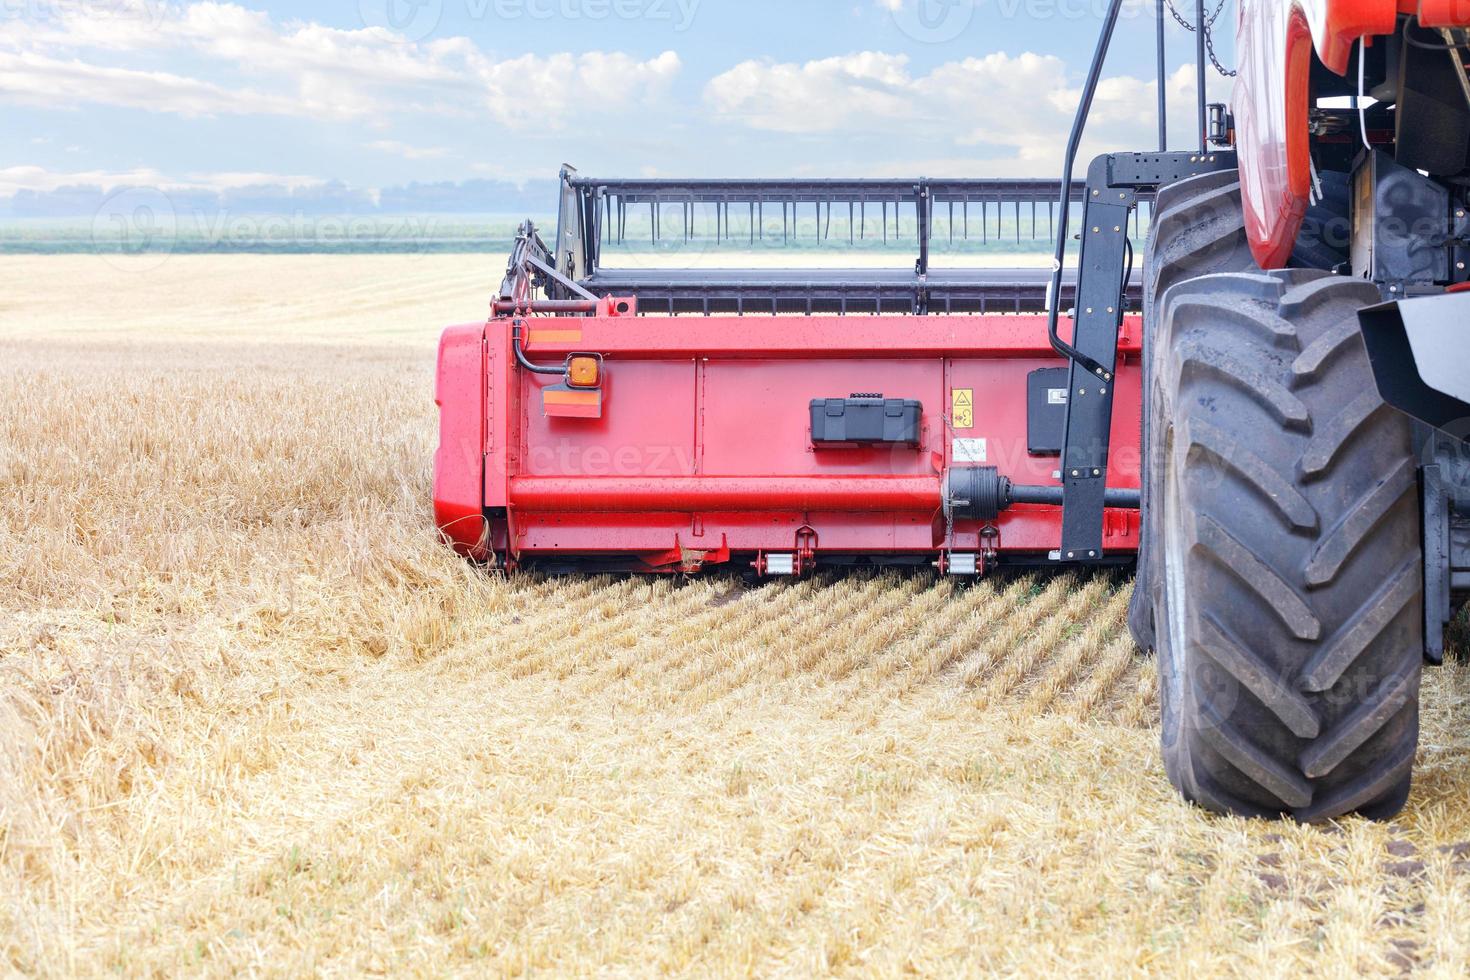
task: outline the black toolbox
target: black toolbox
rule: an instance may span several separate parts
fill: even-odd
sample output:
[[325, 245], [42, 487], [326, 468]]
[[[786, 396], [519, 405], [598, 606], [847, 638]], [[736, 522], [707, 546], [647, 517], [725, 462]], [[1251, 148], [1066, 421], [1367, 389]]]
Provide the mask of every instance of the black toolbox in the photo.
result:
[[921, 443], [922, 402], [909, 399], [885, 398], [881, 395], [855, 394], [844, 398], [813, 399], [810, 406], [812, 442], [818, 448], [835, 448], [880, 445], [905, 445], [916, 447]]

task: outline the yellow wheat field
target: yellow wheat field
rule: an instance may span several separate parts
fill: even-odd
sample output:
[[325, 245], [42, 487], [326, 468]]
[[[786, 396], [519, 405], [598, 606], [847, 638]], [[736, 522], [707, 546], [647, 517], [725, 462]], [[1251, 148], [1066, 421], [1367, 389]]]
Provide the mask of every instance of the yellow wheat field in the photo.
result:
[[155, 269], [119, 268], [96, 259], [8, 259], [0, 327], [0, 969], [39, 974], [226, 974], [815, 973], [1285, 975], [1470, 971], [1470, 673], [1458, 665], [1429, 674], [1420, 780], [1399, 823], [1311, 828], [1205, 817], [1174, 798], [1156, 755], [1154, 667], [1134, 654], [1122, 622], [1130, 584], [1124, 576], [1004, 576], [966, 586], [920, 574], [832, 577], [746, 589], [735, 579], [497, 579], [468, 568], [437, 545], [428, 511], [433, 341], [443, 320], [475, 318], [497, 269], [485, 259], [175, 258]]

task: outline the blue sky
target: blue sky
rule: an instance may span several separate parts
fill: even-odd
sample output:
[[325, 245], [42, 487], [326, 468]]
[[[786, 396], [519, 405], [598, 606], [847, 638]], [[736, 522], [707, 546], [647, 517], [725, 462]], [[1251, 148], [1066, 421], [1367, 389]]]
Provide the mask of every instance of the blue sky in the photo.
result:
[[[300, 187], [333, 180], [364, 190], [424, 181], [548, 178], [563, 161], [602, 175], [1053, 175], [1098, 27], [1103, 0], [846, 0], [784, 3], [766, 0], [263, 0], [0, 0], [0, 196], [69, 186]], [[1149, 147], [1154, 139], [1153, 8], [1147, 0], [1129, 0], [1089, 135], [1088, 150]], [[1184, 148], [1191, 140], [1192, 37], [1169, 24], [1173, 141]], [[1221, 15], [1219, 48], [1228, 64], [1233, 6]], [[1229, 88], [1214, 78], [1216, 97]]]

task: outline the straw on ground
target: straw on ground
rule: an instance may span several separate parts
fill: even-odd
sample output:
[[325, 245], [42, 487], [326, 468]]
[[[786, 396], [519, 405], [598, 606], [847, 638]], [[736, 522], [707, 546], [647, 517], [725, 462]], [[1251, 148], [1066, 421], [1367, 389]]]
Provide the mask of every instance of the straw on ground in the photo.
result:
[[[349, 258], [323, 274], [258, 261], [214, 340], [192, 314], [134, 310], [110, 338], [102, 313], [78, 309], [85, 333], [20, 317], [0, 350], [0, 962], [21, 972], [588, 972], [969, 973], [978, 970], [1293, 974], [1312, 967], [1386, 974], [1423, 966], [1451, 976], [1470, 970], [1470, 747], [1465, 736], [1470, 674], [1460, 665], [1429, 673], [1419, 783], [1398, 824], [1310, 828], [1209, 818], [1175, 799], [1157, 759], [1155, 670], [1132, 650], [1122, 621], [1130, 582], [1122, 576], [1004, 576], [967, 585], [922, 574], [834, 576], [748, 588], [735, 579], [493, 578], [447, 555], [428, 526], [433, 324], [411, 321], [415, 289], [464, 278], [464, 260], [414, 260], [385, 290], [363, 326], [339, 311], [322, 327], [323, 283], [356, 281]], [[224, 281], [230, 259], [173, 260], [130, 287], [150, 297]], [[57, 260], [84, 305], [116, 276], [82, 260]], [[375, 344], [394, 315], [411, 325], [390, 345]]]

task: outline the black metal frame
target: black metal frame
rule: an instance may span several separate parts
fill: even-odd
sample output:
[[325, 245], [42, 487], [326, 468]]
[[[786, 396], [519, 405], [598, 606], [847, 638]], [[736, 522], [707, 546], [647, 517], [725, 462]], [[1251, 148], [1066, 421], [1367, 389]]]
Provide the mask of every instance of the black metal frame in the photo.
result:
[[[1053, 559], [1093, 564], [1106, 558], [1102, 546], [1118, 341], [1125, 303], [1122, 285], [1132, 277], [1133, 251], [1126, 231], [1141, 194], [1192, 176], [1236, 167], [1234, 152], [1208, 150], [1205, 140], [1204, 63], [1205, 17], [1203, 0], [1198, 0], [1198, 105], [1201, 145], [1198, 152], [1116, 153], [1096, 157], [1089, 167], [1085, 188], [1073, 337], [1070, 342], [1059, 336], [1059, 303], [1048, 312], [1051, 344], [1071, 365], [1061, 473], [1064, 487], [1062, 542]], [[1068, 139], [1062, 175], [1063, 186], [1070, 185], [1080, 144], [1123, 2], [1110, 0]], [[1061, 232], [1056, 241], [1052, 292], [1060, 293], [1068, 240], [1070, 195], [1059, 199]], [[1164, 82], [1163, 34], [1158, 34], [1161, 94]], [[1161, 121], [1160, 142], [1166, 139]]]
[[[1061, 181], [1046, 179], [919, 179], [740, 180], [592, 179], [567, 166], [561, 173], [561, 202], [555, 251], [556, 269], [596, 296], [637, 294], [641, 311], [671, 313], [900, 313], [1043, 312], [1054, 295], [1067, 306], [1075, 299], [1075, 282], [1067, 278], [1049, 291], [1045, 269], [937, 268], [930, 261], [936, 246], [936, 209], [948, 212], [948, 238], [983, 242], [1002, 237], [1005, 220], [1013, 219], [1010, 240], [1050, 241], [1057, 233], [1057, 199], [1082, 200], [1086, 187], [1075, 182], [1063, 196]], [[910, 236], [916, 250], [910, 268], [672, 270], [611, 268], [604, 262], [604, 243], [628, 241], [629, 214], [635, 209], [649, 208], [649, 244], [664, 242], [665, 209], [680, 209], [679, 236], [686, 243], [700, 238], [719, 244], [741, 240], [753, 245], [764, 240], [766, 208], [781, 208], [783, 241], [799, 241], [801, 212], [816, 219], [818, 240], [830, 242], [834, 210], [845, 210], [848, 241], [856, 245], [867, 232], [867, 211], [879, 208], [885, 243]], [[695, 218], [713, 210], [713, 225], [700, 231]], [[558, 285], [551, 284], [549, 298], [566, 298]], [[1134, 213], [1135, 232], [1141, 231], [1141, 215]], [[904, 214], [910, 215], [910, 229], [901, 228]], [[1133, 284], [1130, 296], [1135, 303], [1140, 293]], [[1024, 228], [1029, 211], [1029, 237]]]
[[1110, 153], [1096, 158], [1089, 168], [1081, 227], [1077, 302], [1073, 314], [1074, 333], [1070, 343], [1058, 334], [1058, 310], [1050, 315], [1053, 347], [1070, 361], [1070, 380], [1061, 468], [1064, 489], [1062, 541], [1055, 558], [1072, 562], [1097, 562], [1105, 558], [1102, 544], [1119, 335], [1125, 308], [1121, 286], [1134, 260], [1126, 228], [1142, 189], [1154, 189], [1187, 177], [1236, 167], [1234, 152], [1192, 153]]

